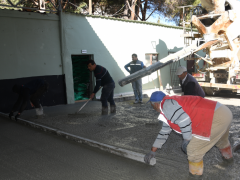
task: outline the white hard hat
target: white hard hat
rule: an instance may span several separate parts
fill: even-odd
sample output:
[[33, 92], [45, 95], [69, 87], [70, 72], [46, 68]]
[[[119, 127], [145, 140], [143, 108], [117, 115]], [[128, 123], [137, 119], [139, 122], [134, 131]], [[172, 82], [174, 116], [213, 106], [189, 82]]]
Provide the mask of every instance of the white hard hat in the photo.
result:
[[177, 69], [175, 74], [177, 75], [181, 75], [182, 73], [187, 71], [186, 67], [182, 66], [179, 66]]

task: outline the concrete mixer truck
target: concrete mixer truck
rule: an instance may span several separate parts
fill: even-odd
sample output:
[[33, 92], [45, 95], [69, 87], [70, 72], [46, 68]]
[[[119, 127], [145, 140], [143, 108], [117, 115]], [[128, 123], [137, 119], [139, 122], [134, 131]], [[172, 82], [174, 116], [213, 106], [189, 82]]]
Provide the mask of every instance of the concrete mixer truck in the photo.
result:
[[[240, 69], [239, 65], [240, 55], [240, 1], [234, 0], [201, 0], [201, 6], [191, 6], [193, 9], [193, 15], [191, 15], [191, 22], [197, 29], [198, 33], [192, 34], [190, 38], [195, 39], [194, 43], [173, 54], [170, 55], [160, 60], [156, 63], [150, 66], [128, 76], [118, 81], [119, 85], [123, 86], [145, 76], [149, 75], [153, 72], [162, 68], [185, 57], [194, 55], [196, 56], [195, 64], [196, 70], [192, 75], [197, 79], [207, 95], [213, 95], [223, 90], [230, 90], [237, 93], [240, 93]], [[203, 57], [199, 56], [196, 52], [200, 51], [201, 49], [207, 54]], [[204, 61], [203, 66], [199, 66], [200, 59]]]

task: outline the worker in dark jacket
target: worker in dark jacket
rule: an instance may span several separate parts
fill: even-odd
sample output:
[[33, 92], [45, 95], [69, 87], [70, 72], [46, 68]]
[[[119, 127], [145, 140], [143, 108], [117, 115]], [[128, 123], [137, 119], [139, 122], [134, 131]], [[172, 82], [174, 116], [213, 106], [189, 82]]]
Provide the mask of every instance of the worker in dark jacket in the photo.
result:
[[[132, 54], [132, 61], [124, 66], [125, 69], [131, 74], [132, 74], [146, 67], [147, 66], [144, 66], [143, 62], [139, 60], [138, 59], [137, 54]], [[132, 86], [134, 93], [135, 97], [135, 101], [134, 104], [141, 103], [142, 103], [142, 80], [141, 78], [137, 80], [132, 82]], [[130, 71], [129, 69], [130, 66]]]
[[183, 93], [184, 91], [184, 95], [190, 95], [199, 96], [204, 98], [205, 96], [205, 94], [203, 90], [195, 78], [191, 75], [187, 73], [187, 71], [186, 67], [182, 66], [180, 66], [177, 68], [176, 75], [179, 77], [181, 85], [182, 91]]
[[100, 99], [102, 103], [102, 115], [107, 115], [108, 113], [108, 101], [110, 104], [110, 112], [112, 113], [116, 113], [116, 106], [113, 98], [114, 94], [115, 83], [114, 82], [107, 69], [99, 65], [95, 65], [97, 64], [93, 61], [95, 60], [90, 60], [87, 62], [88, 68], [89, 70], [94, 72], [94, 75], [96, 79], [96, 85], [93, 92], [90, 96], [91, 100], [95, 95], [101, 86], [103, 87], [102, 90], [101, 99]]
[[18, 94], [19, 95], [17, 100], [12, 109], [9, 115], [10, 119], [14, 114], [14, 112], [18, 110], [18, 112], [16, 116], [15, 115], [15, 119], [16, 121], [26, 107], [29, 100], [32, 107], [35, 107], [36, 113], [38, 115], [43, 115], [43, 109], [40, 103], [39, 104], [39, 100], [43, 94], [47, 91], [48, 87], [48, 85], [44, 80], [40, 79], [35, 79], [24, 85], [21, 85], [15, 84], [12, 89], [13, 92]]

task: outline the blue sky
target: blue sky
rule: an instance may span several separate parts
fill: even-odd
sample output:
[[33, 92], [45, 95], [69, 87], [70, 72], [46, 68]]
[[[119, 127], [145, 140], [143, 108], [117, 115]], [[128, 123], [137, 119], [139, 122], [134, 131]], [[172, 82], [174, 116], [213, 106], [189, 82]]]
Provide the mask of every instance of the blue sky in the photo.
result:
[[[169, 22], [165, 20], [167, 20], [164, 16], [160, 15], [157, 13], [153, 13], [147, 21], [148, 22], [150, 22], [157, 23], [159, 16], [160, 18], [160, 23], [163, 24], [171, 25], [175, 25], [175, 23], [173, 22]], [[151, 11], [147, 12], [146, 19], [148, 17], [151, 12], [149, 12]], [[141, 11], [140, 13], [140, 18], [141, 16]]]
[[150, 17], [147, 21], [148, 22], [152, 22], [157, 23], [159, 16], [160, 18], [160, 23], [170, 25], [175, 25], [175, 23], [174, 22], [170, 22], [166, 21], [166, 18], [157, 14], [154, 14], [151, 16]]

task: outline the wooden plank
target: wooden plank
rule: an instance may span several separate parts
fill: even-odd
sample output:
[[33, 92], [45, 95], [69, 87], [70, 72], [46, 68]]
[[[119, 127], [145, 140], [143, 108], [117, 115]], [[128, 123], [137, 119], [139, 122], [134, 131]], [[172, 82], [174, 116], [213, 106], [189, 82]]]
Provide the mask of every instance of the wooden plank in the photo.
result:
[[76, 103], [81, 102], [85, 102], [89, 100], [87, 99], [85, 100], [78, 100], [74, 102]]

